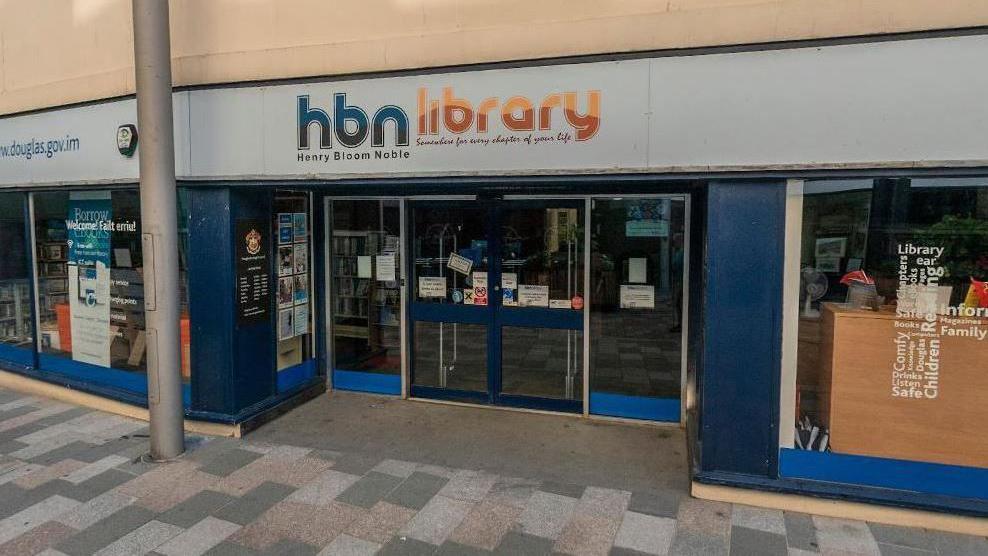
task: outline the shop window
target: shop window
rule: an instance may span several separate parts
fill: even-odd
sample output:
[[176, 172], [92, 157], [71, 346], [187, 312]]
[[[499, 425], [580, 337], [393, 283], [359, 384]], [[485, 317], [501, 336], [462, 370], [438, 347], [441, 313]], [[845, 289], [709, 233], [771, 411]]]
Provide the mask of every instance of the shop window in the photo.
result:
[[799, 285], [800, 295], [795, 377], [796, 386], [794, 448], [798, 450], [980, 468], [988, 467], [988, 443], [983, 440], [983, 423], [988, 415], [983, 396], [988, 384], [988, 178], [902, 179], [808, 181], [804, 184]]
[[29, 262], [26, 250], [28, 244], [26, 240], [25, 214], [26, 198], [22, 193], [1, 193], [0, 198], [0, 243], [0, 344], [30, 349], [33, 341], [33, 321], [31, 307]]
[[[333, 200], [332, 205], [332, 262], [331, 271], [334, 369], [338, 371], [383, 374], [398, 376], [401, 370], [401, 343], [400, 232], [400, 206], [398, 200]], [[359, 380], [360, 376], [345, 375], [336, 377], [334, 384], [344, 384], [346, 379]], [[392, 393], [400, 393], [400, 380], [391, 380]]]
[[311, 266], [312, 262], [309, 194], [304, 192], [278, 191], [274, 198], [273, 236], [277, 243], [277, 256], [274, 260], [275, 267], [274, 272], [278, 280], [276, 299], [277, 369], [279, 373], [279, 390], [283, 391], [314, 376], [312, 322], [312, 293]]
[[679, 421], [683, 365], [683, 325], [684, 276], [686, 256], [686, 200], [681, 198], [628, 198], [594, 199], [591, 216], [590, 351], [590, 409], [592, 413], [631, 418], [670, 421]]
[[[144, 308], [144, 263], [142, 251], [139, 193], [135, 189], [38, 193], [33, 195], [39, 334], [39, 348], [42, 368], [77, 376], [88, 381], [139, 392], [146, 392], [147, 351]], [[188, 301], [186, 281], [187, 226], [188, 214], [179, 195], [180, 279], [182, 374], [185, 383], [190, 379]], [[90, 367], [105, 368], [106, 372], [93, 374]]]

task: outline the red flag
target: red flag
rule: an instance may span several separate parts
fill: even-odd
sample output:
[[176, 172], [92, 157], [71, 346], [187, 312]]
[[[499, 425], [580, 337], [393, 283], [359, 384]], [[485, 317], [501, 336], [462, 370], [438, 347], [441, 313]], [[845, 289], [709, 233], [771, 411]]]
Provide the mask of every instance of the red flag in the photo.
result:
[[861, 269], [846, 273], [839, 282], [842, 284], [849, 285], [853, 282], [860, 282], [866, 285], [874, 285], [874, 280], [870, 277]]

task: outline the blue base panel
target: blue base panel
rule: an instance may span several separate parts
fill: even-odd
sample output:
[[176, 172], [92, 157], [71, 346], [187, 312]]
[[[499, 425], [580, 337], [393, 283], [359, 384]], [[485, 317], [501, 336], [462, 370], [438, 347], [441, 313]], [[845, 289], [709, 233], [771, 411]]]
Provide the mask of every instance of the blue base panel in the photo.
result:
[[950, 496], [988, 500], [988, 469], [933, 463], [784, 448], [780, 450], [780, 476], [789, 479], [802, 479], [876, 487]]
[[333, 370], [333, 389], [392, 395], [401, 395], [401, 377], [397, 375], [340, 370]]
[[7, 344], [0, 343], [0, 360], [10, 361], [9, 362], [28, 367], [34, 366], [34, 352], [32, 348], [15, 347]]
[[681, 413], [681, 402], [679, 398], [656, 398], [604, 393], [596, 393], [590, 392], [590, 414], [635, 419], [668, 422], [679, 422]]
[[316, 374], [316, 363], [315, 359], [310, 359], [299, 364], [283, 369], [277, 373], [277, 391], [280, 393], [291, 389], [312, 379]]

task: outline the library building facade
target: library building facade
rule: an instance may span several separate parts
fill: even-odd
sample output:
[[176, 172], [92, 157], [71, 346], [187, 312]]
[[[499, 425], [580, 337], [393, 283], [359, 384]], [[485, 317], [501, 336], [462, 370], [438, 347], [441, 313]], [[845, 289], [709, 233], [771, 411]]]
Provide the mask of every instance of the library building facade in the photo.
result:
[[[179, 88], [174, 93], [184, 403], [187, 419], [238, 426], [330, 389], [577, 414], [587, 418], [669, 423], [686, 427], [694, 485], [820, 497], [974, 516], [988, 516], [988, 441], [983, 433], [988, 378], [988, 73], [972, 71], [988, 60], [988, 35], [964, 34], [569, 59], [343, 77]], [[144, 290], [135, 99], [120, 98], [0, 117], [0, 369], [7, 372], [141, 407], [147, 396]]]

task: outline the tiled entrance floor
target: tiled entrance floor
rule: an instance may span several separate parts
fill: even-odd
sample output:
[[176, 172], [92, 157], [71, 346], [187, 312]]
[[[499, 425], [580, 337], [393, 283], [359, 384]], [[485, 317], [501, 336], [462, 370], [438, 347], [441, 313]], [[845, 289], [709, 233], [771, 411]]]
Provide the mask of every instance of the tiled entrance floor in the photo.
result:
[[[565, 482], [560, 477], [593, 477], [584, 470], [567, 473], [555, 468], [527, 475], [501, 473], [478, 467], [439, 466], [428, 457], [413, 459], [395, 457], [403, 442], [354, 448], [345, 436], [334, 449], [332, 433], [308, 445], [273, 442], [279, 431], [265, 428], [244, 440], [192, 437], [188, 454], [175, 463], [151, 464], [140, 461], [148, 445], [145, 423], [0, 389], [0, 554], [84, 555], [313, 554], [545, 554], [840, 554], [958, 555], [988, 553], [988, 539], [694, 500], [670, 483], [638, 489], [645, 475], [635, 472], [623, 489], [620, 467], [597, 470], [603, 481]], [[450, 461], [469, 461], [473, 454], [441, 456]], [[547, 442], [549, 453], [558, 458], [557, 445]], [[637, 427], [641, 434], [656, 434], [656, 429]], [[571, 454], [570, 459], [594, 459], [586, 454]], [[351, 403], [377, 404], [374, 397]], [[524, 468], [501, 463], [503, 471]], [[486, 414], [489, 421], [507, 414]], [[335, 421], [321, 423], [330, 431]], [[440, 413], [444, 409], [417, 404]], [[519, 438], [531, 436], [518, 429]]]

